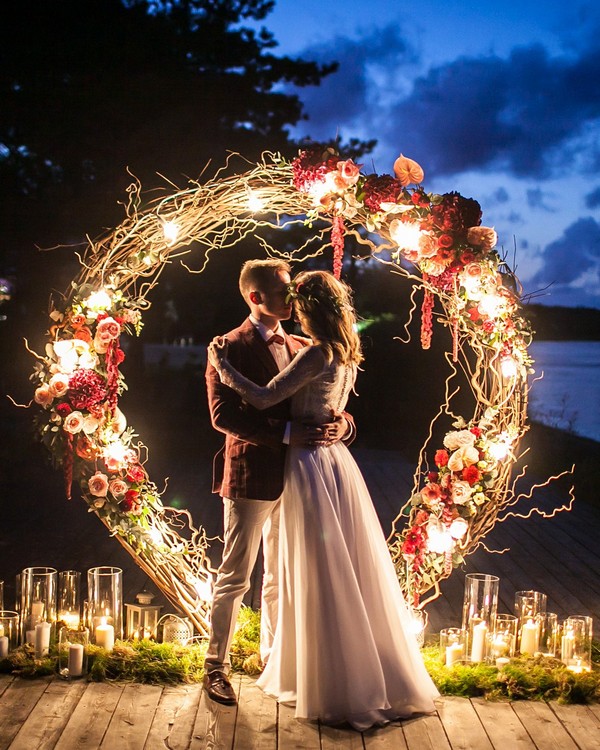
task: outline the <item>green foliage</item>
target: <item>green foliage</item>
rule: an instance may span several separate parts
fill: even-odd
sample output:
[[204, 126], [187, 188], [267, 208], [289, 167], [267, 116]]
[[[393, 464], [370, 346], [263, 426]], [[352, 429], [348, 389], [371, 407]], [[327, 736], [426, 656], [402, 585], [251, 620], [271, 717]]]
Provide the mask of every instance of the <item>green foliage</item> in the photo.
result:
[[238, 627], [235, 634], [230, 653], [233, 669], [245, 672], [249, 674], [257, 674], [261, 672], [260, 649], [260, 612], [244, 606], [241, 610], [238, 619]]

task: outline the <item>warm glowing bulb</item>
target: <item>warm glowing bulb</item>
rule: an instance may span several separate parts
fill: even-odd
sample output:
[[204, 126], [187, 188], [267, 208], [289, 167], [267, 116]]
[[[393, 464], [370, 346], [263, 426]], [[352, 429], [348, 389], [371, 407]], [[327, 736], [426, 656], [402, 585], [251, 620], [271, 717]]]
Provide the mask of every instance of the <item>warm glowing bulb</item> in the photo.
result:
[[247, 196], [247, 205], [249, 210], [253, 212], [259, 211], [264, 208], [264, 202], [260, 196], [256, 192], [249, 190]]
[[194, 585], [195, 589], [198, 595], [203, 601], [208, 602], [212, 601], [212, 576], [209, 575], [206, 580], [195, 580]]
[[154, 544], [160, 544], [162, 541], [162, 535], [160, 531], [160, 530], [155, 527], [151, 527], [149, 530], [149, 534]]
[[164, 221], [162, 226], [165, 239], [167, 242], [168, 246], [172, 246], [177, 240], [179, 232], [179, 226], [175, 222], [171, 221]]
[[96, 312], [110, 308], [112, 303], [112, 300], [109, 294], [104, 290], [100, 290], [93, 293], [82, 303], [88, 310]]
[[503, 299], [494, 294], [485, 294], [482, 298], [478, 306], [481, 313], [491, 318], [495, 318], [499, 313], [503, 305]]
[[502, 358], [500, 367], [502, 375], [506, 378], [515, 378], [518, 373], [518, 368], [517, 363], [513, 357], [509, 356], [506, 356]]
[[510, 446], [510, 442], [505, 439], [503, 441], [501, 438], [499, 442], [490, 442], [489, 448], [489, 452], [493, 458], [499, 461], [503, 460], [508, 455]]
[[413, 222], [407, 222], [395, 221], [390, 235], [395, 244], [401, 249], [418, 249], [421, 232], [419, 225]]
[[444, 554], [452, 549], [454, 541], [451, 535], [439, 525], [429, 524], [427, 528], [427, 547], [429, 551], [440, 554]]

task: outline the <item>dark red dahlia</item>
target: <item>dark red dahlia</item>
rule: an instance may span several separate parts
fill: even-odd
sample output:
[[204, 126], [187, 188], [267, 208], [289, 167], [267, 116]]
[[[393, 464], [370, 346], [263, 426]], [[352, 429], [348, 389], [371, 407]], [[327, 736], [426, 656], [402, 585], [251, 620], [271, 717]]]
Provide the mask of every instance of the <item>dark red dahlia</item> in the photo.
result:
[[315, 144], [301, 152], [297, 158], [293, 160], [291, 164], [293, 177], [293, 183], [297, 190], [301, 192], [309, 192], [312, 186], [315, 182], [322, 181], [327, 173], [335, 169], [340, 157], [335, 153], [333, 149], [325, 147], [321, 144]]
[[404, 190], [401, 183], [395, 178], [390, 175], [370, 175], [365, 179], [364, 190], [365, 194], [364, 201], [365, 206], [371, 211], [375, 212], [379, 211], [381, 207], [381, 203], [395, 203]]
[[89, 369], [77, 369], [69, 379], [68, 399], [75, 409], [89, 409], [98, 404], [106, 400], [107, 394], [106, 381], [102, 376], [93, 370]]
[[460, 233], [465, 232], [468, 228], [480, 225], [482, 216], [481, 205], [473, 199], [465, 198], [457, 192], [452, 192], [443, 195], [440, 203], [432, 207], [431, 213], [433, 225], [444, 232], [451, 232]]

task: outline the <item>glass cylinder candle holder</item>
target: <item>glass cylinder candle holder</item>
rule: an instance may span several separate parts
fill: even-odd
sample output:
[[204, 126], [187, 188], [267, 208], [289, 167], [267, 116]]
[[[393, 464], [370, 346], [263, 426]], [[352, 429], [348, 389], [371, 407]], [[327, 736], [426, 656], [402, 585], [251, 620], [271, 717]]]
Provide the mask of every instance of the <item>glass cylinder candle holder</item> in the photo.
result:
[[88, 656], [89, 632], [87, 628], [81, 628], [73, 629], [66, 627], [62, 627], [59, 635], [58, 658], [58, 671], [61, 677], [66, 678], [79, 678], [85, 676], [88, 671]]
[[88, 569], [88, 617], [90, 629], [90, 637], [96, 645], [112, 650], [115, 639], [123, 639], [123, 592], [122, 569], [109, 566], [102, 566]]
[[69, 570], [59, 572], [58, 577], [58, 592], [57, 619], [59, 624], [73, 630], [78, 630], [81, 624], [81, 596], [80, 592], [81, 584], [81, 574], [79, 571]]
[[0, 579], [0, 610], [4, 610], [4, 581]]
[[516, 616], [509, 614], [500, 613], [496, 615], [494, 629], [488, 634], [487, 641], [487, 659], [493, 663], [497, 663], [497, 659], [511, 659], [515, 654], [517, 635], [518, 621]]
[[544, 656], [549, 657], [556, 658], [559, 652], [559, 631], [558, 618], [557, 613], [547, 612], [537, 616], [537, 620], [539, 624], [539, 653]]
[[16, 611], [0, 610], [0, 659], [6, 658], [10, 651], [14, 650], [19, 644], [19, 616]]
[[579, 673], [591, 671], [592, 663], [591, 655], [592, 641], [592, 618], [587, 616], [570, 616], [563, 624], [561, 643], [561, 660], [572, 672]]
[[543, 593], [531, 590], [519, 591], [515, 593], [515, 614], [519, 621], [518, 643], [517, 645], [518, 651], [522, 654], [534, 655], [539, 652], [540, 638], [540, 624], [538, 616], [546, 612], [547, 597]]
[[465, 660], [466, 638], [466, 634], [464, 630], [460, 628], [445, 628], [440, 631], [440, 660], [448, 667]]
[[16, 574], [15, 579], [15, 610], [20, 614], [21, 598], [21, 574]]
[[[50, 631], [56, 620], [57, 592], [57, 570], [49, 567], [31, 567], [23, 570], [20, 577], [21, 594], [20, 599], [21, 633], [22, 641], [36, 644], [36, 630], [45, 632], [40, 642], [46, 643], [46, 631]], [[45, 628], [38, 628], [42, 623]]]
[[462, 627], [466, 632], [467, 638], [467, 659], [473, 662], [479, 662], [485, 660], [488, 633], [494, 629], [497, 610], [499, 583], [499, 578], [493, 575], [476, 573], [465, 575]]

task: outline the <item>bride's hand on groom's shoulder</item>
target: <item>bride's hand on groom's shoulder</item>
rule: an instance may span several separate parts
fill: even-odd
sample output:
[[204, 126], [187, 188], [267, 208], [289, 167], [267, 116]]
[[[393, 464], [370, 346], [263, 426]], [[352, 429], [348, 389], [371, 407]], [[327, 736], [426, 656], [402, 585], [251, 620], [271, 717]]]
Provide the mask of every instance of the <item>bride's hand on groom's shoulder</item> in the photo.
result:
[[217, 336], [212, 340], [207, 349], [208, 362], [219, 372], [223, 361], [226, 359], [227, 355], [228, 342], [226, 338]]

